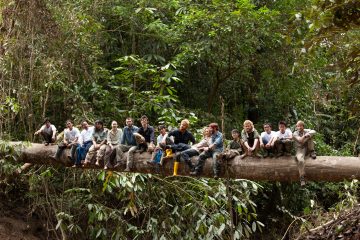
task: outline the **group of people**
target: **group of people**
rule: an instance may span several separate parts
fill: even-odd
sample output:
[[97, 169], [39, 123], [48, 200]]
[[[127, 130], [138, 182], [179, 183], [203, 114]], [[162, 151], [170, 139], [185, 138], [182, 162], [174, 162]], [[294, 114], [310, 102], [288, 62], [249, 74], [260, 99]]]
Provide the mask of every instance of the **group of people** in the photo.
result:
[[[117, 168], [122, 164], [126, 164], [125, 171], [131, 171], [134, 167], [134, 152], [152, 152], [152, 157], [147, 162], [152, 165], [157, 164], [162, 165], [165, 160], [174, 159], [174, 175], [177, 175], [179, 163], [184, 162], [189, 168], [190, 174], [196, 176], [201, 175], [205, 162], [208, 158], [212, 159], [214, 179], [219, 177], [221, 169], [220, 165], [221, 161], [226, 161], [238, 156], [242, 159], [247, 156], [262, 157], [271, 157], [290, 156], [293, 144], [295, 148], [295, 157], [298, 163], [301, 186], [305, 185], [305, 156], [309, 155], [312, 159], [316, 159], [313, 137], [316, 132], [314, 130], [306, 129], [303, 121], [298, 121], [296, 125], [296, 131], [292, 133], [283, 120], [278, 123], [278, 132], [272, 131], [272, 125], [268, 123], [263, 124], [263, 132], [259, 133], [250, 120], [245, 120], [241, 131], [234, 128], [231, 132], [232, 139], [224, 150], [223, 136], [217, 123], [212, 123], [203, 129], [201, 141], [197, 143], [193, 135], [188, 129], [190, 124], [187, 119], [182, 120], [178, 129], [168, 132], [164, 125], [157, 126], [159, 134], [155, 141], [155, 132], [153, 127], [149, 125], [148, 117], [144, 115], [140, 119], [141, 127], [135, 126], [132, 117], [126, 118], [126, 125], [122, 130], [116, 121], [112, 121], [110, 129], [104, 128], [104, 123], [100, 120], [95, 121], [94, 126], [90, 126], [86, 120], [81, 123], [81, 132], [76, 128], [71, 120], [67, 120], [63, 140], [58, 146], [56, 154], [52, 157], [58, 161], [66, 148], [70, 148], [69, 160], [74, 163], [73, 167], [79, 167], [94, 164], [108, 169]], [[50, 123], [49, 119], [45, 119], [43, 126], [34, 135], [42, 134], [46, 146], [56, 142], [56, 127]], [[197, 156], [197, 160], [195, 166], [190, 159]]]

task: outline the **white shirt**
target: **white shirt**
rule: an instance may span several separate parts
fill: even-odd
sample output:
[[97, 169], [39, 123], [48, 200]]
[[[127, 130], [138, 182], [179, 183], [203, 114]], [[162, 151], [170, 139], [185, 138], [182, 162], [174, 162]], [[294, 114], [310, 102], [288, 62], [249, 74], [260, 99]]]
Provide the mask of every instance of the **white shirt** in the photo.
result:
[[40, 131], [44, 131], [49, 134], [50, 134], [52, 130], [53, 133], [56, 132], [56, 128], [55, 126], [51, 124], [49, 128], [44, 124], [40, 129]]
[[87, 130], [83, 129], [80, 134], [80, 144], [84, 144], [83, 143], [88, 141], [92, 141], [92, 135], [94, 131], [94, 126], [89, 126]]
[[292, 131], [288, 128], [287, 128], [284, 133], [282, 133], [279, 131], [276, 132], [276, 137], [280, 138], [278, 139], [284, 138], [288, 138], [292, 136]]
[[76, 138], [80, 137], [80, 133], [78, 129], [79, 128], [73, 127], [72, 130], [71, 130], [67, 128], [64, 131], [64, 136], [65, 140], [69, 142], [73, 142]]
[[267, 132], [262, 132], [261, 134], [261, 138], [264, 142], [264, 140], [268, 142], [269, 142], [272, 137], [275, 136], [276, 132], [275, 131], [271, 131], [269, 135]]

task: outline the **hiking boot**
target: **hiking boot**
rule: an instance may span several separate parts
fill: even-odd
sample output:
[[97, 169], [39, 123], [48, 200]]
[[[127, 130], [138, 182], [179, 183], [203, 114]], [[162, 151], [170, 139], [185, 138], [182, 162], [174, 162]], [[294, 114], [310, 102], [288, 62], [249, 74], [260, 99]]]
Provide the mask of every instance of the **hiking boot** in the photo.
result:
[[147, 160], [146, 163], [150, 165], [154, 165], [157, 163], [155, 161], [151, 160]]
[[195, 170], [193, 171], [191, 171], [190, 174], [192, 176], [198, 176], [199, 175], [197, 171]]
[[47, 142], [45, 142], [44, 145], [47, 146], [50, 144]]
[[215, 174], [214, 177], [215, 180], [218, 180], [219, 178], [218, 174]]
[[262, 158], [264, 157], [260, 154], [258, 153], [257, 153], [256, 152], [255, 157]]
[[132, 170], [128, 167], [127, 166], [124, 170], [124, 172], [130, 172]]
[[315, 151], [314, 151], [310, 153], [310, 157], [313, 159], [317, 159], [315, 158], [317, 157]]

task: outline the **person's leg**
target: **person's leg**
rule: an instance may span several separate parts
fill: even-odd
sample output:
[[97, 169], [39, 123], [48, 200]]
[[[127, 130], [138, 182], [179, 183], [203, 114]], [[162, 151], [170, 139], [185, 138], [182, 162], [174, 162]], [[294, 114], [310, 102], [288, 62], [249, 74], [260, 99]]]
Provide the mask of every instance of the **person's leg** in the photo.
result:
[[276, 140], [275, 143], [275, 148], [277, 152], [276, 157], [282, 156], [283, 154], [283, 144], [281, 140]]
[[292, 145], [292, 141], [290, 140], [286, 140], [284, 143], [285, 154], [286, 156], [290, 156], [291, 154]]
[[103, 146], [102, 144], [100, 148], [97, 152], [96, 157], [96, 162], [95, 164], [99, 166], [100, 165], [103, 163], [105, 153], [107, 145], [105, 143]]
[[44, 131], [41, 131], [40, 134], [42, 136], [45, 143], [45, 145], [47, 145], [53, 141], [51, 141], [52, 137], [52, 133], [51, 135], [48, 133]]
[[137, 149], [137, 146], [131, 146], [128, 152], [127, 158], [126, 169], [123, 171], [129, 171], [133, 168], [134, 162], [133, 163], [134, 154]]
[[307, 151], [310, 155], [311, 158], [316, 159], [316, 155], [314, 142], [312, 138], [308, 138], [307, 143]]
[[204, 152], [199, 155], [197, 165], [196, 163], [194, 174], [195, 175], [201, 174], [203, 170], [203, 167], [207, 158], [213, 155], [208, 151], [206, 152]]
[[75, 159], [76, 155], [76, 151], [79, 145], [80, 144], [75, 144], [71, 146], [70, 153], [70, 157], [72, 162], [74, 162], [76, 158]]
[[92, 145], [87, 153], [85, 159], [85, 163], [83, 164], [88, 165], [86, 164], [91, 164], [93, 157], [96, 155], [97, 151], [98, 150], [96, 150], [94, 145]]
[[304, 180], [305, 174], [305, 157], [306, 149], [304, 148], [296, 148], [296, 158], [298, 165], [299, 174], [302, 187], [304, 184], [305, 186], [305, 178]]
[[104, 168], [111, 168], [112, 166], [110, 162], [110, 157], [113, 152], [113, 150], [116, 148], [112, 149], [111, 146], [107, 145], [106, 145], [104, 157]]
[[191, 148], [181, 152], [180, 155], [180, 160], [184, 161], [189, 167], [191, 172], [192, 171], [194, 170], [194, 167], [191, 161], [191, 157], [199, 155], [199, 152], [196, 150]]
[[132, 147], [131, 146], [120, 144], [116, 147], [116, 158], [115, 156], [116, 163], [115, 167], [119, 167], [122, 161], [123, 156], [125, 152], [130, 151], [128, 150]]
[[213, 152], [212, 155], [213, 169], [214, 177], [216, 180], [219, 176], [220, 172], [220, 165], [218, 161], [217, 160], [217, 155], [221, 153], [219, 152]]

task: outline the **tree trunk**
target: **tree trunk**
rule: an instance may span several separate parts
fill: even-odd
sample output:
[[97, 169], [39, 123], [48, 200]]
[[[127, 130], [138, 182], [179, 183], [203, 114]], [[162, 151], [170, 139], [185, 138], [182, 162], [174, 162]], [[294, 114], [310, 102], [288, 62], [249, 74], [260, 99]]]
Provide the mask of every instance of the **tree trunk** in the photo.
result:
[[[250, 157], [243, 159], [237, 157], [227, 162], [228, 165], [229, 177], [235, 179], [246, 179], [258, 181], [298, 181], [299, 177], [296, 159], [292, 156], [290, 157], [268, 158], [263, 159]], [[314, 160], [307, 157], [305, 167], [307, 180], [320, 181], [341, 181], [345, 179], [350, 180], [354, 178], [360, 179], [360, 159], [356, 157], [328, 156], [319, 156]], [[65, 151], [59, 162], [55, 162], [50, 156], [55, 154], [57, 146], [46, 146], [34, 143], [32, 146], [24, 148], [21, 153], [18, 161], [26, 163], [69, 166], [73, 165], [69, 161], [66, 156], [69, 152]], [[146, 153], [135, 153], [134, 164], [134, 172], [159, 174], [168, 175], [172, 175], [173, 171], [173, 160], [165, 162], [163, 166], [150, 166], [145, 162], [150, 159], [151, 155]], [[207, 159], [202, 176], [212, 177], [212, 159]], [[189, 168], [182, 162], [179, 168], [179, 175], [189, 175]], [[225, 169], [225, 161], [221, 165], [221, 177], [224, 177]], [[116, 171], [123, 171], [126, 165], [124, 165]], [[196, 156], [191, 160], [196, 163]], [[89, 168], [96, 168], [95, 164]]]

